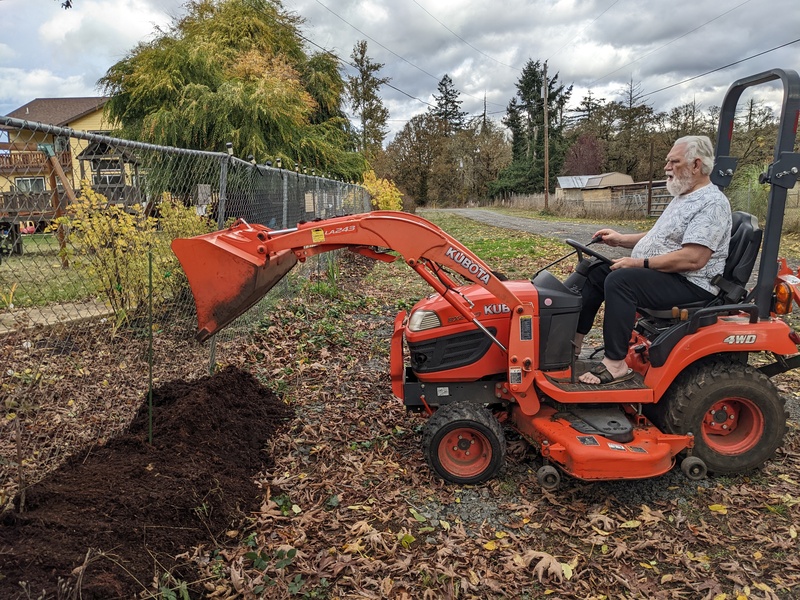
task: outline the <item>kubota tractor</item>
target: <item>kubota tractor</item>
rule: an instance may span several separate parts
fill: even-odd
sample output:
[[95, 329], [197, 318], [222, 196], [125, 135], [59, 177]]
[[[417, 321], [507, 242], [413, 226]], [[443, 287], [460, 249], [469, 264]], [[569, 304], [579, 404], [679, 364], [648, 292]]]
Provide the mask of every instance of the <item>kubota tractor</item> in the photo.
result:
[[[228, 229], [172, 243], [196, 298], [200, 341], [208, 338], [254, 304], [298, 262], [320, 253], [343, 248], [388, 262], [400, 256], [436, 292], [396, 317], [391, 344], [392, 391], [408, 408], [429, 414], [423, 434], [423, 452], [431, 468], [445, 480], [460, 484], [480, 483], [494, 476], [503, 465], [505, 452], [504, 427], [516, 430], [540, 452], [544, 464], [537, 473], [541, 486], [555, 488], [563, 472], [584, 480], [649, 478], [669, 471], [681, 456], [681, 468], [689, 478], [700, 479], [708, 472], [725, 473], [748, 470], [763, 464], [781, 444], [787, 426], [783, 401], [769, 377], [800, 366], [800, 336], [779, 317], [800, 300], [800, 281], [778, 254], [787, 190], [796, 184], [800, 155], [793, 152], [800, 107], [800, 79], [795, 71], [773, 70], [736, 82], [727, 93], [721, 111], [713, 182], [723, 188], [729, 184], [737, 161], [729, 153], [737, 100], [747, 87], [779, 79], [785, 94], [773, 162], [762, 178], [770, 184], [769, 207], [763, 233], [754, 217], [735, 212], [730, 250], [718, 297], [708, 304], [675, 307], [672, 311], [640, 311], [626, 361], [636, 374], [632, 380], [599, 386], [579, 383], [573, 341], [582, 300], [578, 290], [587, 271], [608, 258], [589, 247], [568, 239], [579, 261], [576, 271], [563, 282], [544, 269], [528, 280], [504, 281], [470, 250], [426, 219], [400, 212], [381, 211], [303, 223], [290, 230], [275, 230], [239, 221]], [[757, 282], [751, 290], [748, 282], [760, 250]], [[772, 357], [761, 366], [750, 365], [749, 357], [756, 355]]]

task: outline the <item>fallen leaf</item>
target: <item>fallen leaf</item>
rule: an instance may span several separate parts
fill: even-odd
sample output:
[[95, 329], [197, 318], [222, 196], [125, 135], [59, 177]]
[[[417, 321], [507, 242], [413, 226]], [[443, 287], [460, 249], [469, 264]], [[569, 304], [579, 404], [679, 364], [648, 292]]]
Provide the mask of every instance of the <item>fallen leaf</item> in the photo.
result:
[[410, 508], [409, 511], [415, 519], [419, 522], [424, 522], [427, 520], [425, 516], [421, 514], [416, 510], [414, 508]]
[[620, 528], [627, 529], [632, 529], [637, 528], [641, 526], [641, 521], [637, 520], [629, 520], [619, 525]]
[[708, 507], [712, 512], [716, 512], [720, 514], [727, 514], [728, 511], [726, 506], [719, 504], [713, 504], [708, 506]]

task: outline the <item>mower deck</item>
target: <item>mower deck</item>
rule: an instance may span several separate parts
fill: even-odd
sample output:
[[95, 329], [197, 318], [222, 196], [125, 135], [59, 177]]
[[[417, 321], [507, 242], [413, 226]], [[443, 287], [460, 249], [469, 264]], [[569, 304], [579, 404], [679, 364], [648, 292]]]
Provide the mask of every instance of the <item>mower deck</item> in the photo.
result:
[[511, 421], [516, 429], [539, 447], [543, 457], [559, 466], [567, 473], [579, 479], [592, 480], [636, 479], [654, 477], [667, 472], [673, 467], [676, 455], [692, 446], [693, 438], [688, 435], [672, 435], [663, 433], [643, 418], [634, 423], [631, 431], [632, 439], [628, 442], [615, 441], [599, 433], [587, 433], [579, 431], [565, 418], [552, 407], [542, 406], [538, 414], [532, 418], [526, 416], [516, 407], [512, 407]]

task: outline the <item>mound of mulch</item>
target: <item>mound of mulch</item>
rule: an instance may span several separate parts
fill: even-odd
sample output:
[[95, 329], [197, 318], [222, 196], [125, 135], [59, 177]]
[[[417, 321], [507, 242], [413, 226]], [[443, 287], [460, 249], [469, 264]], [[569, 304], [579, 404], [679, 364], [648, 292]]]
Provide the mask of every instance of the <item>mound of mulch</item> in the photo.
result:
[[153, 391], [153, 443], [148, 443], [149, 416], [147, 397], [128, 430], [101, 447], [95, 447], [74, 456], [46, 479], [28, 489], [23, 512], [7, 510], [0, 525], [0, 598], [9, 598], [55, 598], [79, 597], [85, 600], [123, 598], [128, 599], [155, 592], [154, 577], [163, 580], [168, 571], [175, 581], [187, 582], [194, 598], [203, 590], [190, 560], [177, 558], [199, 545], [209, 548], [225, 546], [226, 532], [242, 524], [243, 518], [260, 504], [259, 492], [252, 477], [270, 462], [263, 450], [267, 441], [291, 416], [291, 410], [250, 374], [231, 367], [193, 382], [172, 381]]

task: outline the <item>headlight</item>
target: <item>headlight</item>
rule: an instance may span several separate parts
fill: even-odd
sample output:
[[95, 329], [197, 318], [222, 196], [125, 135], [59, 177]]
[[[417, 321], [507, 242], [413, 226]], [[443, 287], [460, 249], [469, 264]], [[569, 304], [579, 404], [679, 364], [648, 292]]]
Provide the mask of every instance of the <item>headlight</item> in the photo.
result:
[[408, 327], [409, 331], [422, 331], [442, 326], [438, 316], [435, 312], [426, 310], [418, 310], [413, 312], [409, 320]]

